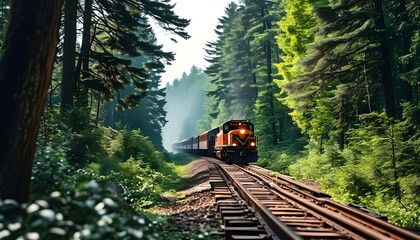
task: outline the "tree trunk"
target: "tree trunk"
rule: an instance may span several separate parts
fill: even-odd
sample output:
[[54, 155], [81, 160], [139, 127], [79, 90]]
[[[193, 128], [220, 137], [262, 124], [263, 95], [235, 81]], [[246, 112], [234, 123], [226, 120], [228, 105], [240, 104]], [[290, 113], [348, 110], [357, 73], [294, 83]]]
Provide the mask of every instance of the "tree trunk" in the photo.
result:
[[78, 107], [88, 107], [88, 89], [83, 84], [83, 80], [89, 78], [89, 68], [90, 50], [92, 42], [91, 41], [92, 16], [92, 10], [93, 0], [85, 0], [85, 7], [83, 17], [83, 35], [82, 40], [81, 51], [78, 62], [76, 70], [76, 75], [78, 87], [77, 97], [78, 101]]
[[0, 127], [0, 198], [7, 198], [14, 199], [19, 202], [26, 202], [29, 197], [29, 188], [36, 141], [42, 114], [50, 83], [58, 39], [57, 37], [62, 7], [62, 0], [41, 0], [37, 1], [27, 0], [14, 0], [11, 7], [9, 26], [5, 43], [0, 61], [0, 113], [2, 120]]
[[62, 114], [68, 108], [73, 106], [73, 100], [75, 92], [75, 82], [76, 78], [75, 71], [76, 44], [77, 30], [77, 12], [78, 0], [66, 0], [65, 7], [64, 33], [63, 56], [63, 70], [62, 77], [61, 108]]
[[399, 202], [401, 203], [401, 195], [399, 183], [398, 178], [398, 171], [396, 161], [396, 155], [395, 151], [396, 147], [395, 137], [394, 128], [394, 123], [391, 123], [390, 128], [390, 143], [392, 152], [391, 159], [392, 166], [393, 170], [394, 183], [394, 187], [395, 195], [396, 195]]
[[[410, 53], [411, 44], [412, 32], [407, 32], [407, 30], [406, 30], [401, 33], [402, 39], [402, 56], [406, 55]], [[401, 84], [402, 98], [406, 100], [408, 102], [413, 102], [412, 86], [406, 81], [400, 78]], [[398, 9], [400, 16], [402, 22], [409, 23], [409, 18], [407, 13], [406, 2], [405, 0], [399, 0], [399, 5]], [[410, 58], [406, 64], [401, 63], [400, 65], [401, 73], [409, 72], [413, 70], [413, 62]]]
[[345, 117], [344, 100], [343, 97], [340, 101], [339, 110], [339, 120], [338, 118], [340, 132], [339, 133], [338, 140], [339, 146], [339, 150], [343, 151], [344, 150], [345, 138]]
[[257, 79], [254, 61], [252, 60], [252, 56], [250, 40], [249, 38], [247, 42], [248, 45], [248, 49], [249, 65], [251, 73], [252, 83], [254, 87], [255, 91], [254, 89], [253, 101], [255, 105], [256, 102], [258, 97], [258, 87], [256, 87], [257, 85]]
[[380, 39], [379, 44], [380, 42], [380, 54], [381, 60], [380, 75], [382, 82], [384, 96], [385, 110], [388, 117], [396, 118], [396, 110], [394, 98], [394, 89], [393, 82], [392, 69], [390, 50], [388, 35], [386, 32], [386, 28], [383, 11], [382, 0], [374, 0], [374, 3], [376, 15], [375, 23], [378, 31], [378, 35]]
[[[264, 43], [264, 47], [266, 60], [267, 74], [267, 81], [269, 89], [269, 93], [270, 121], [271, 128], [272, 134], [272, 145], [274, 146], [278, 144], [277, 133], [275, 116], [274, 103], [274, 92], [272, 84], [273, 83], [272, 70], [272, 61], [271, 42], [268, 38]], [[268, 20], [263, 20], [263, 22], [264, 31], [272, 29], [271, 28], [271, 22]], [[265, 8], [263, 3], [261, 10], [261, 14], [263, 19], [264, 19], [265, 15]]]
[[279, 116], [279, 124], [278, 137], [278, 141], [281, 142], [285, 140], [285, 125], [286, 117], [287, 117], [284, 113], [280, 113]]

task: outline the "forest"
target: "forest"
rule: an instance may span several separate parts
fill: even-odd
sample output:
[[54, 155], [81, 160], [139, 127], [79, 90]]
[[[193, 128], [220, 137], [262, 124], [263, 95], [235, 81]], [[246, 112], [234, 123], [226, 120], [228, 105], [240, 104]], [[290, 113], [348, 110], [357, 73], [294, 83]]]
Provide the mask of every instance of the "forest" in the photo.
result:
[[246, 119], [254, 123], [258, 139], [259, 165], [296, 178], [316, 181], [337, 201], [362, 205], [387, 217], [390, 222], [403, 227], [420, 227], [420, 106], [420, 2], [415, 0], [360, 0], [356, 1], [242, 0], [228, 4], [215, 29], [218, 38], [205, 44], [207, 65], [206, 70], [194, 66], [171, 84], [163, 86], [161, 77], [166, 65], [175, 60], [174, 53], [164, 51], [157, 41], [155, 33], [157, 27], [173, 35], [174, 40], [190, 38], [185, 29], [191, 21], [175, 14], [171, 0], [119, 1], [97, 0], [42, 0], [38, 1], [0, 0], [0, 112], [2, 120], [0, 127], [0, 238], [57, 239], [103, 239], [117, 234], [117, 239], [199, 239], [207, 232], [170, 233], [166, 231], [172, 219], [147, 211], [151, 207], [164, 201], [160, 195], [178, 190], [181, 176], [178, 164], [184, 157], [170, 152], [172, 143], [216, 126], [229, 119]]

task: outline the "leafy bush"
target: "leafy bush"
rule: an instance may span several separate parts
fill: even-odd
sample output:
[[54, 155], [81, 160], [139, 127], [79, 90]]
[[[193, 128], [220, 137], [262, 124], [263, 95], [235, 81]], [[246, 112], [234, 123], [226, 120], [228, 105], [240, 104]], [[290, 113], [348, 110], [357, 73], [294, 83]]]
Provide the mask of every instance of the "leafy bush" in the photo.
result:
[[289, 168], [291, 175], [299, 179], [307, 179], [318, 180], [327, 174], [331, 172], [331, 165], [330, 160], [326, 154], [320, 154], [316, 149], [312, 149], [308, 152], [308, 156], [304, 156], [295, 163], [290, 166]]
[[374, 195], [374, 187], [369, 179], [368, 180], [362, 172], [366, 171], [358, 166], [348, 165], [335, 170], [334, 169], [334, 173], [326, 174], [326, 177], [322, 181], [323, 188], [333, 195], [335, 200], [348, 203], [354, 203], [359, 204], [366, 203], [366, 200], [370, 198]]
[[47, 195], [52, 192], [59, 190], [63, 192], [73, 191], [75, 184], [75, 168], [68, 163], [66, 154], [67, 150], [64, 146], [39, 146], [36, 150], [36, 156], [33, 164], [31, 186], [31, 193], [36, 196], [43, 195]]
[[157, 152], [152, 144], [147, 137], [141, 136], [139, 130], [134, 130], [130, 131], [125, 129], [120, 131], [119, 131], [115, 139], [111, 140], [109, 144], [108, 150], [109, 156], [117, 158], [121, 160], [121, 161], [125, 161], [131, 158], [131, 157], [135, 159], [140, 160], [149, 165], [153, 169], [158, 170], [165, 162], [161, 153]]
[[101, 188], [94, 180], [84, 185], [69, 196], [58, 192], [54, 192], [44, 198], [36, 200], [34, 202], [21, 205], [11, 200], [0, 201], [0, 238], [5, 239], [162, 239], [163, 231], [165, 220], [160, 218], [152, 220], [145, 216], [140, 215], [120, 198]]
[[123, 198], [137, 208], [148, 206], [156, 202], [160, 199], [159, 185], [165, 177], [160, 173], [153, 170], [147, 165], [131, 158], [126, 161], [119, 164], [121, 170], [117, 171], [111, 171], [111, 173], [107, 175], [101, 175], [100, 179], [108, 184], [115, 184], [121, 187]]
[[420, 228], [420, 209], [418, 204], [401, 204], [397, 199], [393, 199], [384, 201], [384, 197], [379, 194], [373, 204], [371, 204], [371, 208], [378, 212], [387, 217], [389, 221], [399, 226], [406, 227], [413, 227]]

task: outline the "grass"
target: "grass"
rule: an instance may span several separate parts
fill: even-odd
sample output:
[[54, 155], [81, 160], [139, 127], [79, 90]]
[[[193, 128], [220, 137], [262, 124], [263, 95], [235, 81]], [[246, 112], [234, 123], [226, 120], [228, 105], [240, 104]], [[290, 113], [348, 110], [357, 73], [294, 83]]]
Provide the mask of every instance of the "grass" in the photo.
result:
[[188, 164], [192, 161], [198, 159], [199, 157], [195, 155], [184, 153], [170, 153], [169, 156], [170, 159], [169, 160], [175, 164], [180, 166], [184, 166]]
[[188, 164], [197, 159], [197, 156], [192, 155], [184, 153], [170, 153], [169, 156], [168, 162], [164, 168], [160, 170], [162, 174], [168, 177], [169, 181], [164, 182], [161, 186], [162, 190], [170, 194], [185, 189], [188, 185], [182, 180], [188, 178], [188, 172], [189, 168]]

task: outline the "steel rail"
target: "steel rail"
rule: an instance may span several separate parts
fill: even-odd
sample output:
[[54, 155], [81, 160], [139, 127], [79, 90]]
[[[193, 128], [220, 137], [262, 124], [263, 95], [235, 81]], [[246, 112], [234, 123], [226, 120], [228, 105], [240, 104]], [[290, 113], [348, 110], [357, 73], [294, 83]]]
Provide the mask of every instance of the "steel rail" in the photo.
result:
[[[257, 174], [279, 185], [280, 185], [293, 189], [293, 190], [298, 192], [309, 197], [314, 197], [331, 198], [331, 196], [319, 190], [310, 187], [296, 181], [292, 179], [282, 176], [274, 176], [276, 177], [269, 176], [261, 172], [256, 170], [249, 166], [239, 166], [242, 168]], [[286, 185], [282, 182], [285, 182], [290, 185]], [[312, 194], [308, 194], [307, 192], [311, 193]]]
[[410, 231], [403, 229], [388, 222], [368, 215], [364, 213], [354, 209], [350, 207], [333, 201], [329, 199], [323, 199], [319, 201], [322, 201], [325, 205], [325, 207], [329, 208], [334, 211], [334, 210], [338, 210], [342, 214], [349, 217], [370, 227], [386, 234], [395, 239], [408, 240], [419, 240], [420, 236]]
[[[409, 240], [414, 239], [419, 240], [420, 236], [414, 233], [396, 226], [390, 223], [368, 215], [352, 208], [333, 201], [330, 199], [322, 198], [318, 198], [305, 194], [304, 195], [316, 200], [320, 204], [304, 199], [286, 191], [277, 185], [267, 183], [270, 187], [275, 189], [280, 194], [284, 195], [284, 198], [290, 199], [302, 206], [322, 215], [324, 217], [338, 223], [343, 226], [348, 226], [353, 231], [355, 231], [370, 238], [377, 239], [394, 239]], [[239, 168], [248, 173], [261, 180], [266, 180], [270, 177], [269, 181], [274, 179], [270, 176], [258, 174], [238, 166]], [[285, 186], [289, 188], [291, 186]], [[318, 206], [323, 205], [325, 206]]]
[[221, 163], [214, 161], [208, 160], [215, 164], [216, 167], [226, 175], [231, 183], [236, 189], [242, 198], [250, 204], [260, 215], [264, 221], [270, 228], [270, 230], [282, 239], [299, 240], [303, 240], [303, 238], [299, 236], [296, 232], [292, 231], [288, 226], [279, 219], [266, 207], [253, 197], [251, 193], [247, 189], [243, 187], [241, 183], [234, 177], [223, 167]]

